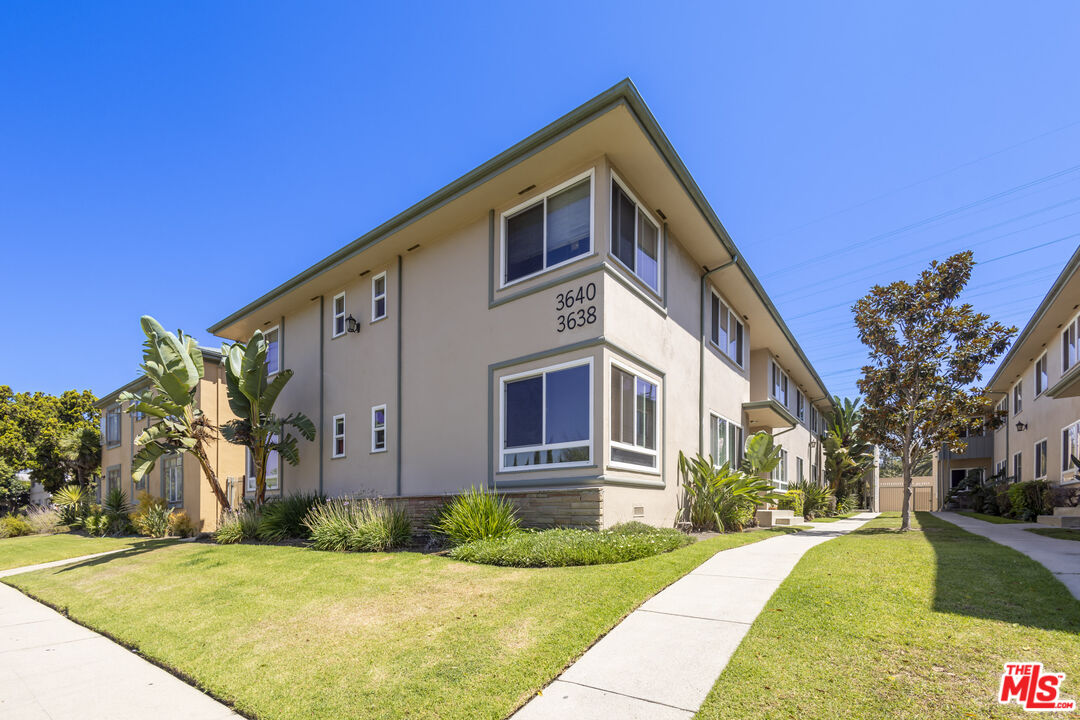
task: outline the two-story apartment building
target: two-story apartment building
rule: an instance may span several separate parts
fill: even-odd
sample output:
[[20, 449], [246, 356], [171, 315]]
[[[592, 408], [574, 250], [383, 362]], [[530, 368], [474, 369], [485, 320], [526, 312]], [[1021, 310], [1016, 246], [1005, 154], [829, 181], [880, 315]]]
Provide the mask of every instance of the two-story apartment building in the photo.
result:
[[998, 475], [1015, 481], [1043, 479], [1056, 484], [1080, 484], [1070, 456], [1080, 457], [1080, 306], [1080, 253], [1078, 248], [1050, 288], [1045, 297], [1012, 345], [987, 385], [989, 391], [1000, 398], [996, 409], [1008, 416], [1006, 422], [990, 435], [974, 439], [967, 452], [944, 463], [942, 481], [952, 483], [963, 467], [979, 468], [989, 476]]
[[632, 84], [625, 80], [210, 327], [211, 333], [240, 341], [259, 328], [276, 338], [275, 366], [296, 372], [276, 404], [280, 413], [300, 411], [317, 420], [317, 440], [300, 445], [300, 464], [280, 472], [282, 490], [413, 498], [417, 503], [480, 483], [514, 495], [528, 522], [596, 526], [634, 519], [671, 526], [679, 510], [678, 452], [711, 454], [719, 461], [738, 461], [746, 437], [760, 430], [775, 433], [786, 454], [776, 484], [821, 474], [819, 427], [832, 406], [826, 388]]
[[[103, 396], [95, 405], [101, 412], [102, 460], [102, 477], [96, 490], [98, 502], [113, 488], [122, 489], [129, 502], [136, 503], [141, 492], [165, 499], [170, 507], [185, 511], [203, 531], [215, 530], [218, 516], [217, 503], [204, 472], [195, 457], [186, 453], [161, 458], [152, 471], [136, 483], [131, 475], [132, 459], [138, 448], [134, 441], [151, 423], [152, 419], [140, 413], [127, 413], [118, 398], [123, 391], [138, 392], [147, 386], [146, 378], [140, 378]], [[195, 390], [195, 401], [213, 425], [220, 425], [234, 418], [227, 401], [225, 375], [220, 352], [203, 348], [205, 375]], [[253, 470], [248, 473], [247, 452], [243, 447], [226, 443], [220, 436], [209, 442], [208, 454], [223, 488], [233, 491], [231, 497], [242, 500], [245, 485], [253, 481]], [[272, 457], [268, 474], [268, 487], [272, 493], [277, 487], [278, 459]]]

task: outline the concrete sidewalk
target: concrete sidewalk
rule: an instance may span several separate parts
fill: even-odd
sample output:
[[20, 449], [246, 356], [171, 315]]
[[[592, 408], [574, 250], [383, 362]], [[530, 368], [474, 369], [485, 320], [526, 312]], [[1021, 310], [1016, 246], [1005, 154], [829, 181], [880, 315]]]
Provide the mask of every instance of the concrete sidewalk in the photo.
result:
[[1016, 550], [1042, 564], [1056, 576], [1076, 598], [1080, 600], [1080, 542], [1053, 538], [1026, 531], [1032, 528], [1045, 528], [1049, 526], [1032, 523], [992, 523], [951, 512], [934, 512], [935, 516], [952, 523], [969, 532], [983, 536], [993, 541]]
[[877, 514], [865, 512], [850, 519], [808, 526], [802, 531], [719, 552], [697, 568], [643, 604], [513, 716], [515, 720], [543, 720], [569, 718], [580, 720], [683, 720], [693, 717], [760, 611], [808, 549], [858, 528]]
[[130, 548], [120, 548], [118, 549], [70, 558], [27, 566], [23, 566], [0, 571], [0, 578], [52, 568], [81, 562], [125, 551]]
[[112, 641], [67, 619], [9, 586], [0, 584], [0, 718], [31, 720], [218, 720], [238, 717], [227, 707]]

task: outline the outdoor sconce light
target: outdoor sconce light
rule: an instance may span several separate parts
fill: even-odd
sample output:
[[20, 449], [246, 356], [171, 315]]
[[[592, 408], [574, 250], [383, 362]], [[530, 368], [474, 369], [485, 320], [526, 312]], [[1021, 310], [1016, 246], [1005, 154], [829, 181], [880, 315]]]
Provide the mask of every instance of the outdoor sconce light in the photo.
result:
[[360, 326], [358, 321], [350, 314], [345, 320], [346, 324], [346, 328], [347, 332], [354, 333], [360, 332]]
[[1017, 432], [1022, 432], [1028, 428], [1028, 424], [1021, 421], [1017, 421], [1016, 426]]

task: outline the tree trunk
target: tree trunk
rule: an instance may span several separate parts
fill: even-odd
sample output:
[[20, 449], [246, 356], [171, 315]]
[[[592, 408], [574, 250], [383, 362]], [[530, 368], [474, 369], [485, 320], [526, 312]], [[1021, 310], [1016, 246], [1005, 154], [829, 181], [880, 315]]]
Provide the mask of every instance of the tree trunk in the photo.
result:
[[231, 509], [231, 504], [221, 487], [216, 476], [216, 473], [211, 466], [201, 442], [195, 445], [194, 452], [203, 470], [206, 475], [212, 491], [219, 504], [219, 512], [227, 511]]
[[256, 507], [261, 507], [265, 503], [266, 483], [266, 474], [268, 458], [265, 441], [264, 441], [255, 453], [256, 477]]
[[902, 510], [902, 521], [900, 530], [903, 532], [910, 531], [911, 527], [912, 487], [910, 452], [909, 448], [905, 447], [903, 452], [902, 461], [902, 469], [904, 485], [904, 496]]

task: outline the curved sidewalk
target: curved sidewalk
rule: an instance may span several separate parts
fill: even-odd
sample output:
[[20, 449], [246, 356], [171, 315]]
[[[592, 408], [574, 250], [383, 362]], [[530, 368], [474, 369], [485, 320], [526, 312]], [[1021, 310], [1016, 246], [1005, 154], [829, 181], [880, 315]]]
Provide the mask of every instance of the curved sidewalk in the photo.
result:
[[969, 532], [983, 536], [993, 541], [1019, 551], [1043, 565], [1058, 578], [1075, 597], [1080, 601], [1080, 541], [1063, 540], [1028, 532], [1029, 529], [1049, 527], [1035, 523], [992, 523], [951, 512], [933, 512], [933, 515], [952, 523]]
[[808, 549], [858, 528], [878, 514], [863, 513], [849, 519], [809, 526], [801, 531], [722, 551], [647, 601], [625, 619], [513, 716], [514, 720], [551, 720], [569, 718], [579, 720], [682, 720], [693, 717], [760, 611]]

